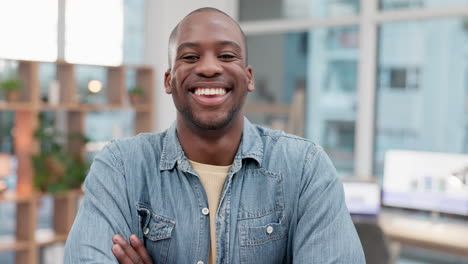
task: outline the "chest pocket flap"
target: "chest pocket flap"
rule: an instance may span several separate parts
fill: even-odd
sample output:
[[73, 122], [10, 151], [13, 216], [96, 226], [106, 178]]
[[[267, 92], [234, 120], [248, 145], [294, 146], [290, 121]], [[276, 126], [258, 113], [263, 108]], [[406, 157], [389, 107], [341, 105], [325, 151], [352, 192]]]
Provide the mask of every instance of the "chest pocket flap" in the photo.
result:
[[152, 211], [149, 207], [145, 205], [140, 203], [141, 204], [137, 204], [137, 209], [139, 217], [142, 232], [144, 237], [150, 240], [155, 241], [171, 238], [171, 235], [176, 223], [175, 221], [166, 217], [157, 214]]
[[269, 242], [270, 241], [277, 240], [285, 238], [287, 231], [287, 227], [284, 216], [279, 223], [273, 223], [262, 226], [256, 227], [247, 227], [243, 226], [239, 227], [240, 242], [240, 246], [248, 246], [261, 245]]

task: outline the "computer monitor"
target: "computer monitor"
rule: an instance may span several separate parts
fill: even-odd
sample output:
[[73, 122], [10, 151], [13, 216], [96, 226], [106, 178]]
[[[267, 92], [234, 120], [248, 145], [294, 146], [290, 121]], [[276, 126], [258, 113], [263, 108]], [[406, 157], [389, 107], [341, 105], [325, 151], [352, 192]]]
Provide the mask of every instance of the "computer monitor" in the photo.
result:
[[377, 215], [380, 210], [380, 188], [377, 183], [365, 182], [348, 181], [344, 181], [343, 184], [345, 196], [346, 204], [349, 211], [351, 215]]
[[387, 152], [385, 156], [383, 185], [382, 204], [388, 206], [423, 210], [468, 216], [468, 155], [445, 153], [424, 152], [410, 151], [392, 150]]

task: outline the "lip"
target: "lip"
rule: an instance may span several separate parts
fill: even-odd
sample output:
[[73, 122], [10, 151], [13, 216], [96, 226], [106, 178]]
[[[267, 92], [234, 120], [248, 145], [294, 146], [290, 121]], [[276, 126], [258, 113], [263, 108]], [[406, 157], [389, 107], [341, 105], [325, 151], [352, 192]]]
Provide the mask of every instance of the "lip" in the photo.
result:
[[190, 93], [191, 95], [197, 103], [198, 103], [205, 106], [218, 106], [224, 103], [231, 93], [229, 89], [226, 94], [222, 95], [214, 95], [209, 96], [203, 95], [199, 96], [194, 93]]

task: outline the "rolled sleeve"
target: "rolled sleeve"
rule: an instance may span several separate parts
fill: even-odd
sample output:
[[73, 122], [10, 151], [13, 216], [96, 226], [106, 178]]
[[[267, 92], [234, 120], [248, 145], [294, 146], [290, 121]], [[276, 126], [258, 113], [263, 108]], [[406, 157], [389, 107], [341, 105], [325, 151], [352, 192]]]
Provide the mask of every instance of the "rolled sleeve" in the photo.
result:
[[360, 241], [345, 204], [344, 193], [342, 185], [338, 178], [336, 170], [327, 155], [321, 148], [317, 147], [308, 153], [305, 162], [302, 178], [302, 187], [298, 203], [298, 220], [293, 242], [293, 263], [318, 263], [322, 264], [329, 263], [365, 263], [365, 259]]
[[113, 142], [104, 148], [96, 157], [92, 165], [84, 184], [85, 189], [85, 193], [83, 201], [67, 240], [65, 250], [65, 263], [118, 263], [111, 250], [113, 245], [112, 236], [118, 234], [128, 238], [132, 233], [130, 224], [131, 214], [129, 203], [123, 166], [118, 149]]

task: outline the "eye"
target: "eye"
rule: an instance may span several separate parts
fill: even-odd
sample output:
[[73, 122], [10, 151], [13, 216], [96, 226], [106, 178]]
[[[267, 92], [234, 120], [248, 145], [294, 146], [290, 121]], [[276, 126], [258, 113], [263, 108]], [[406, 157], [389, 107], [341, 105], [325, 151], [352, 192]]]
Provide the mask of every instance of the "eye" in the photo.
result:
[[220, 54], [222, 55], [218, 56], [218, 58], [224, 61], [231, 61], [236, 59], [237, 57], [235, 55], [231, 54]]
[[180, 57], [185, 61], [190, 63], [191, 62], [196, 62], [199, 58], [199, 56], [193, 55], [187, 55]]

